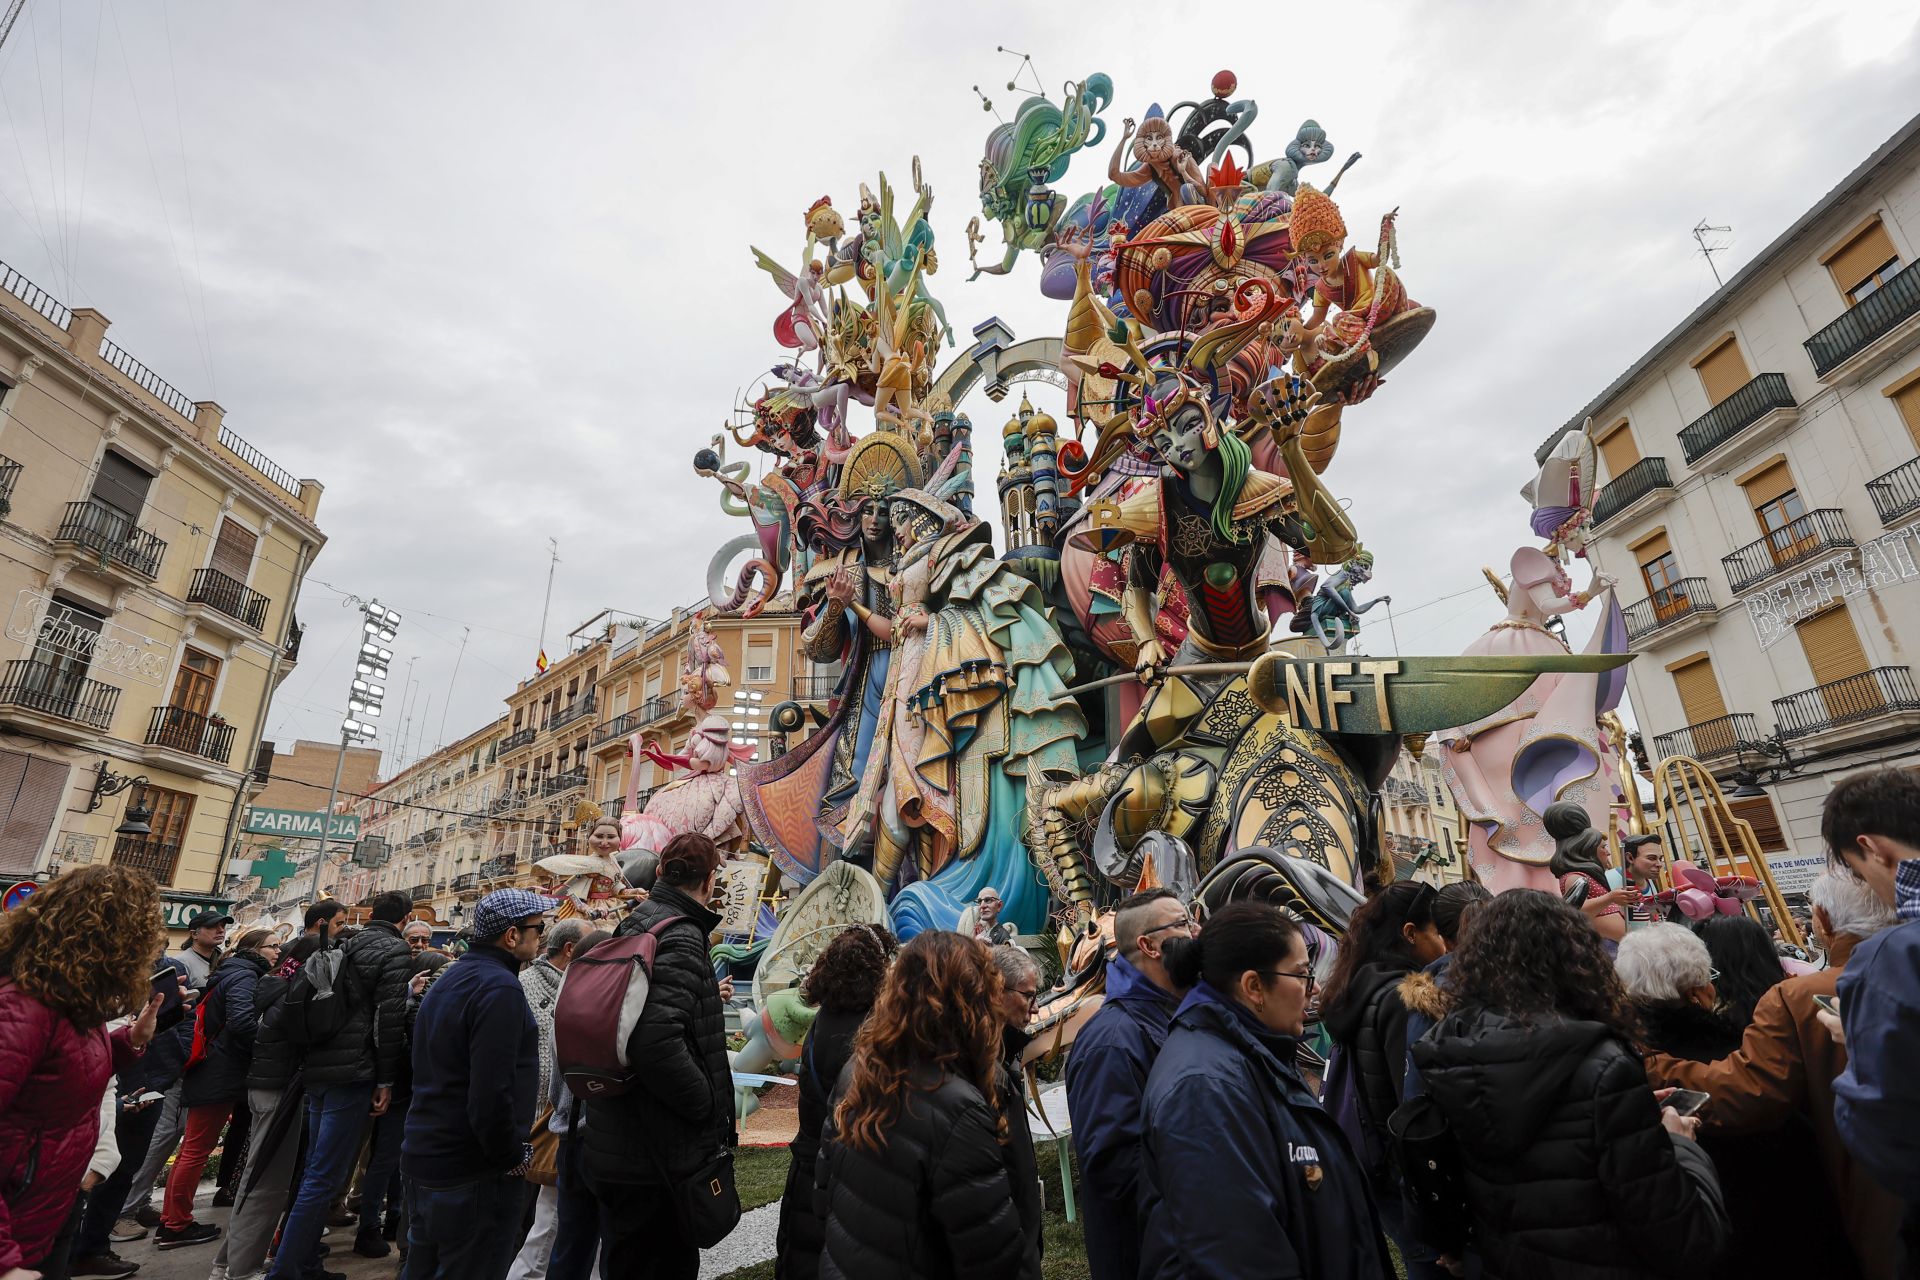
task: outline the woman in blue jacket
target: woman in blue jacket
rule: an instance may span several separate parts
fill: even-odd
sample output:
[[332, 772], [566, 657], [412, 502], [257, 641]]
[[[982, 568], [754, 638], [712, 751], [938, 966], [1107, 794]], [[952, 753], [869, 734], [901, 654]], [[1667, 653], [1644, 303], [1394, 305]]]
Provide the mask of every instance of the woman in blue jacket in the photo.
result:
[[1344, 1136], [1298, 1073], [1294, 1059], [1314, 981], [1303, 934], [1281, 908], [1242, 901], [1213, 914], [1196, 941], [1169, 956], [1169, 974], [1181, 985], [1192, 984], [1147, 1082], [1142, 1141], [1143, 1275], [1175, 1278], [1373, 1280], [1394, 1275], [1365, 1176]]

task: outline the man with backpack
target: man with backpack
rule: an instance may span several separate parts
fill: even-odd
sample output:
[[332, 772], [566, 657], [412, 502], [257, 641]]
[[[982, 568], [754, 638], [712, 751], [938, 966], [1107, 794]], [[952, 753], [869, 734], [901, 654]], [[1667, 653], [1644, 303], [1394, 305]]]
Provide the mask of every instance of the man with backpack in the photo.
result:
[[407, 1275], [418, 1280], [502, 1280], [518, 1248], [526, 1196], [525, 1180], [539, 1071], [538, 1029], [517, 975], [539, 952], [552, 899], [525, 889], [504, 889], [481, 898], [473, 915], [473, 946], [430, 987], [415, 1016], [413, 1056], [413, 1101], [407, 1119], [401, 1167], [413, 1185]]
[[369, 923], [341, 949], [316, 953], [290, 983], [281, 1020], [290, 1040], [304, 1048], [303, 1082], [306, 1091], [308, 1152], [305, 1171], [282, 1232], [270, 1280], [296, 1280], [314, 1260], [331, 1200], [346, 1186], [368, 1119], [386, 1113], [401, 1063], [411, 956], [398, 928], [413, 906], [406, 895], [389, 891], [371, 899]]

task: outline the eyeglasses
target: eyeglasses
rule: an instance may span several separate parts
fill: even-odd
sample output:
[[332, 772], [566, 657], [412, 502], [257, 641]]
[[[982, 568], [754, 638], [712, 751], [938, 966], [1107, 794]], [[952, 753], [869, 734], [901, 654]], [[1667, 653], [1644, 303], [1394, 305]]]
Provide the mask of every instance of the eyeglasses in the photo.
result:
[[1198, 927], [1198, 923], [1190, 918], [1183, 917], [1179, 919], [1144, 931], [1138, 937], [1143, 938], [1159, 932], [1175, 929], [1184, 930], [1190, 934]]
[[1021, 996], [1030, 1008], [1036, 1006], [1039, 1002], [1039, 992], [1037, 988], [1032, 990], [1013, 988], [1008, 988], [1008, 994]]
[[1310, 995], [1317, 985], [1317, 979], [1312, 971], [1301, 972], [1256, 970], [1255, 972], [1267, 977], [1286, 977], [1295, 979], [1302, 982], [1306, 993]]
[[1708, 976], [1710, 982], [1717, 983], [1721, 978], [1721, 972], [1716, 968], [1710, 968]]
[[547, 922], [543, 920], [536, 920], [532, 922], [522, 922], [515, 927], [524, 932], [530, 932], [543, 935], [547, 927]]

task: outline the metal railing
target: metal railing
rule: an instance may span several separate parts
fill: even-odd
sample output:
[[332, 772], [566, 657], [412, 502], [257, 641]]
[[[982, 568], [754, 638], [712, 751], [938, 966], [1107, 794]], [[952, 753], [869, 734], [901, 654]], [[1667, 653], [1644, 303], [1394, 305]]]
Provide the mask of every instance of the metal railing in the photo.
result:
[[134, 517], [96, 497], [67, 503], [66, 514], [55, 535], [55, 541], [71, 542], [112, 560], [149, 579], [156, 579], [167, 543], [148, 531], [139, 528]]
[[121, 836], [116, 839], [111, 858], [113, 864], [145, 871], [160, 885], [170, 885], [178, 862], [180, 846], [177, 842], [166, 842], [131, 836]]
[[0, 289], [19, 299], [34, 311], [64, 330], [71, 327], [72, 313], [68, 308], [4, 262], [0, 262]]
[[1920, 274], [1909, 265], [1834, 321], [1802, 343], [1818, 375], [1824, 376], [1920, 312]]
[[1796, 404], [1785, 376], [1779, 373], [1761, 373], [1679, 432], [1684, 458], [1689, 465], [1753, 425], [1772, 411], [1795, 408]]
[[1733, 753], [1740, 742], [1758, 740], [1757, 719], [1750, 713], [1733, 713], [1687, 726], [1673, 732], [1656, 735], [1654, 739], [1654, 752], [1658, 760], [1680, 755], [1702, 760]]
[[0, 454], [0, 502], [10, 506], [11, 497], [23, 465]]
[[553, 714], [547, 725], [548, 730], [556, 731], [593, 713], [595, 709], [595, 698], [591, 694], [579, 699]]
[[485, 861], [480, 866], [477, 874], [482, 880], [509, 876], [514, 873], [516, 858], [512, 855], [502, 855]]
[[635, 812], [643, 812], [651, 798], [661, 789], [661, 784], [639, 789], [636, 797]]
[[241, 461], [260, 473], [288, 494], [297, 498], [300, 493], [300, 482], [291, 472], [280, 466], [223, 424], [218, 434], [218, 440], [221, 446]]
[[436, 825], [420, 833], [423, 846], [431, 847], [439, 844], [444, 840], [445, 828]]
[[1592, 523], [1596, 527], [1654, 491], [1673, 488], [1666, 461], [1663, 457], [1649, 457], [1642, 459], [1600, 490], [1593, 509]]
[[192, 400], [109, 339], [103, 338], [99, 350], [99, 356], [111, 366], [124, 374], [149, 394], [188, 421], [193, 422], [198, 411]]
[[1856, 546], [1842, 511], [1837, 509], [1817, 509], [1789, 522], [1762, 538], [1721, 558], [1731, 591], [1736, 595], [1775, 574], [1835, 548]]
[[502, 753], [509, 752], [531, 744], [537, 738], [539, 731], [536, 727], [529, 726], [508, 735], [500, 741], [500, 749]]
[[597, 748], [609, 742], [624, 738], [631, 734], [640, 722], [635, 713], [626, 712], [600, 725], [593, 736], [590, 744], [591, 748]]
[[477, 888], [479, 876], [477, 872], [469, 872], [455, 876], [451, 882], [450, 888], [454, 892], [468, 891]]
[[284, 662], [289, 666], [297, 664], [299, 658], [301, 643], [306, 629], [295, 619], [290, 625], [283, 655]]
[[633, 714], [636, 718], [636, 724], [645, 724], [671, 716], [674, 709], [672, 701], [666, 697], [656, 696], [646, 700]]
[[417, 903], [431, 900], [435, 894], [435, 887], [431, 881], [425, 883], [417, 884], [411, 887], [409, 891], [410, 900]]
[[555, 775], [544, 780], [538, 785], [538, 794], [542, 796], [551, 796], [585, 786], [588, 778], [587, 771], [583, 768], [576, 768]]
[[156, 707], [151, 718], [145, 743], [201, 757], [220, 764], [228, 764], [236, 731], [232, 725], [186, 708], [168, 705]]
[[1896, 711], [1920, 710], [1920, 691], [1916, 688], [1910, 668], [1903, 666], [1879, 667], [1773, 701], [1779, 736], [1790, 739]]
[[494, 799], [489, 808], [489, 813], [493, 815], [499, 815], [520, 807], [525, 803], [527, 796], [525, 792], [517, 789], [505, 792]]
[[104, 732], [109, 731], [120, 691], [117, 687], [87, 678], [81, 668], [59, 667], [30, 658], [8, 661], [0, 681], [0, 705], [14, 706], [74, 722]]
[[1623, 610], [1629, 638], [1636, 641], [1686, 617], [1715, 612], [1707, 581], [1702, 578], [1684, 578], [1653, 592], [1648, 598], [1627, 606]]
[[218, 570], [207, 568], [195, 572], [186, 597], [188, 603], [204, 604], [256, 631], [263, 631], [270, 599]]
[[1915, 458], [1868, 482], [1866, 488], [1884, 527], [1920, 508], [1920, 458]]
[[832, 697], [842, 678], [842, 675], [810, 675], [794, 677], [790, 697], [799, 701], [827, 701]]
[[477, 814], [467, 814], [461, 818], [458, 825], [463, 830], [477, 830], [483, 828], [488, 820], [485, 816]]
[[600, 805], [603, 818], [619, 819], [624, 811], [625, 796], [621, 796], [601, 801]]

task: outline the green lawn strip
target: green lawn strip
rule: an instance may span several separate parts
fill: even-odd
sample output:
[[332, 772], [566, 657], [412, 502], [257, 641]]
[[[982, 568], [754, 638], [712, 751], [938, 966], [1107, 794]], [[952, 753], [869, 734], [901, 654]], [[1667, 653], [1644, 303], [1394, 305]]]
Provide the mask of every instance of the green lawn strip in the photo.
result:
[[[736, 1184], [743, 1212], [781, 1200], [784, 1191], [791, 1157], [787, 1147], [743, 1147], [736, 1148], [734, 1165]], [[740, 1274], [755, 1274], [752, 1268]]]

